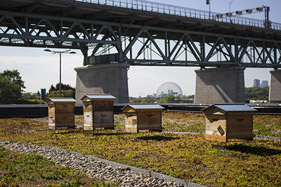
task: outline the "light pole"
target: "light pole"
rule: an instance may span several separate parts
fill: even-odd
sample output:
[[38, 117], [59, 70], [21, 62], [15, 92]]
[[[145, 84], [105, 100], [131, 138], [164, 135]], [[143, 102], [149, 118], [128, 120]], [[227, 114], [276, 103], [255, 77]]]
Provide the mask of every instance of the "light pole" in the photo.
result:
[[62, 53], [75, 54], [77, 53], [74, 51], [72, 51], [69, 49], [61, 51], [57, 51], [48, 49], [43, 50], [46, 52], [51, 52], [53, 54], [59, 54], [59, 97], [61, 97], [61, 57]]
[[209, 5], [209, 19], [211, 19], [211, 2], [210, 1], [212, 0], [206, 0], [206, 4]]
[[233, 2], [237, 0], [231, 0], [233, 1], [229, 2], [229, 13], [231, 13], [231, 7], [232, 3], [235, 3]]

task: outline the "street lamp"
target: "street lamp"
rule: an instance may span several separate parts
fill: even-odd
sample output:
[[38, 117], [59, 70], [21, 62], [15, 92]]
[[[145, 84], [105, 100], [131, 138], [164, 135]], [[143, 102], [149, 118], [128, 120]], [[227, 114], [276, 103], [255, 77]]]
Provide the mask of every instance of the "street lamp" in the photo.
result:
[[237, 0], [231, 0], [233, 1], [229, 2], [229, 13], [231, 13], [231, 6], [234, 2], [235, 1]]
[[209, 19], [211, 19], [211, 4], [210, 0], [206, 0], [206, 4], [209, 5]]
[[76, 52], [74, 51], [72, 51], [69, 49], [61, 51], [57, 51], [48, 49], [43, 50], [46, 52], [51, 52], [53, 54], [59, 54], [59, 97], [61, 97], [61, 54], [64, 53], [72, 54], [76, 54]]

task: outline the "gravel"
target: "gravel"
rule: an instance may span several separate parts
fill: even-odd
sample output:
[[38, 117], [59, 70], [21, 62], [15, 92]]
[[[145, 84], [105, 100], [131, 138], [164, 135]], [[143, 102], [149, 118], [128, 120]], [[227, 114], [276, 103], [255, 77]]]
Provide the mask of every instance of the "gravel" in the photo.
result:
[[29, 154], [40, 155], [56, 163], [57, 164], [85, 172], [89, 177], [96, 177], [100, 179], [111, 183], [120, 182], [120, 186], [124, 187], [135, 186], [155, 186], [159, 187], [172, 186], [178, 187], [185, 186], [202, 186], [197, 184], [193, 183], [186, 182], [179, 179], [174, 178], [153, 172], [148, 172], [142, 169], [137, 168], [101, 159], [62, 149], [56, 148], [49, 146], [39, 146], [31, 144], [13, 142], [3, 141], [0, 140], [0, 146], [12, 151], [22, 153]]

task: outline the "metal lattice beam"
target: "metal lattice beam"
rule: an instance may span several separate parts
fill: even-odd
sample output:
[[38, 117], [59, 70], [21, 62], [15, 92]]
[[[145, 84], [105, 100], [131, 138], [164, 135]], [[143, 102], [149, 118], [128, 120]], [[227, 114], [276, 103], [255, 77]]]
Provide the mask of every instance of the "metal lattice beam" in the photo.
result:
[[[5, 11], [0, 11], [0, 45], [9, 46], [43, 47], [56, 48], [65, 48], [80, 49], [86, 57], [88, 49], [92, 51], [91, 56], [114, 53], [119, 53], [118, 62], [128, 63], [132, 65], [149, 65], [172, 66], [199, 66], [203, 67], [210, 66], [233, 66], [281, 68], [281, 42], [273, 40], [257, 38], [252, 38], [203, 32], [181, 30], [179, 29], [170, 29], [159, 27], [142, 26], [134, 24], [121, 24], [113, 22], [109, 22], [97, 21], [73, 18], [67, 18], [55, 16], [39, 15]], [[85, 60], [84, 65], [89, 64], [89, 61]], [[101, 62], [105, 64], [111, 62]]]

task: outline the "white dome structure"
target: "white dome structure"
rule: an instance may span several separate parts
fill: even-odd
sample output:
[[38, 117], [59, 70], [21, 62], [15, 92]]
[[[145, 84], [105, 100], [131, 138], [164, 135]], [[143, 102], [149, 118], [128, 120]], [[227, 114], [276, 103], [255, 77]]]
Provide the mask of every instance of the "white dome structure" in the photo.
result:
[[182, 94], [182, 90], [179, 85], [175, 84], [177, 83], [169, 82], [167, 82], [161, 85], [160, 86], [157, 90], [157, 97], [162, 97], [170, 95], [179, 96], [183, 95]]

